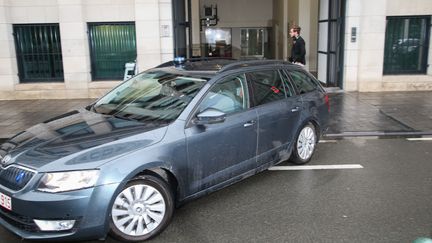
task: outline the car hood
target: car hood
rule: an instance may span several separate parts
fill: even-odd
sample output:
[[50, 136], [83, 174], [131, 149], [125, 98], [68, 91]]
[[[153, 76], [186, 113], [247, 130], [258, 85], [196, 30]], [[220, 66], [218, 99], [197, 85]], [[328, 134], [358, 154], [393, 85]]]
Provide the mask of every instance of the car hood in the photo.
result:
[[16, 135], [0, 146], [0, 156], [3, 158], [1, 166], [4, 167], [12, 164], [16, 164], [31, 168], [41, 172], [48, 171], [61, 171], [79, 169], [87, 169], [96, 168], [102, 164], [132, 151], [154, 144], [162, 140], [167, 128], [167, 124], [145, 123], [117, 118], [112, 116], [104, 115], [92, 112], [85, 109], [79, 109], [65, 114], [36, 125]]

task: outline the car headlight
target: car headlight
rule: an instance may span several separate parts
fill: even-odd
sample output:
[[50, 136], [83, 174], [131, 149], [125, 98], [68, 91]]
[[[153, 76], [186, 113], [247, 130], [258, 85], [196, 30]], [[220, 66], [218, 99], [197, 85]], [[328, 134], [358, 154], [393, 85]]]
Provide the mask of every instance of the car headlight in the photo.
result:
[[39, 184], [38, 189], [40, 191], [56, 193], [57, 192], [62, 192], [75, 190], [87, 188], [94, 186], [98, 178], [99, 174], [99, 170], [83, 170], [81, 171], [74, 171], [62, 172], [46, 173], [41, 180]]

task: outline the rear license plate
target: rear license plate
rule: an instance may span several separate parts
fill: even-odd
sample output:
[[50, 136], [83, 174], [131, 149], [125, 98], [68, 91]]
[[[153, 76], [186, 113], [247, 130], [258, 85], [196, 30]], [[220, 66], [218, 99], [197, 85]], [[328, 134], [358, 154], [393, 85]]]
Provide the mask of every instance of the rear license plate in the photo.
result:
[[2, 193], [0, 193], [0, 206], [1, 206], [9, 210], [12, 210], [12, 202], [11, 197], [8, 196]]

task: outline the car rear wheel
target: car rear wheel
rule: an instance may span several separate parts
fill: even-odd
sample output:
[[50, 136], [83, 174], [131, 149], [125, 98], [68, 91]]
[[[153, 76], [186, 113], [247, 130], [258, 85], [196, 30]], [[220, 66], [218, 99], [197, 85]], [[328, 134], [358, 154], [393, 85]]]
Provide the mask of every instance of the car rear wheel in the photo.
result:
[[315, 150], [316, 143], [317, 141], [317, 137], [315, 127], [310, 123], [309, 123], [301, 129], [296, 139], [290, 161], [296, 164], [304, 164], [310, 161], [311, 158]]
[[163, 180], [157, 177], [148, 175], [144, 175], [136, 178], [127, 183], [123, 190], [115, 197], [111, 211], [110, 230], [110, 234], [114, 237], [122, 241], [135, 242], [146, 240], [151, 238], [163, 231], [170, 222], [174, 211], [173, 195], [168, 184]]

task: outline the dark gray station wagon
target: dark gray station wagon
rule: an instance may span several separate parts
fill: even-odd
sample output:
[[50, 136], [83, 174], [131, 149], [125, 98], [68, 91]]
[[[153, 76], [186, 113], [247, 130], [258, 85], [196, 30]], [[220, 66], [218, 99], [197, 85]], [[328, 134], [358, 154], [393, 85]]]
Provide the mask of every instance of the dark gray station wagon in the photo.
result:
[[327, 124], [329, 108], [328, 97], [319, 82], [301, 67], [280, 61], [256, 61], [208, 60], [204, 61], [189, 61], [178, 66], [166, 64], [142, 73], [123, 83], [90, 106], [79, 110], [75, 110], [32, 127], [16, 135], [0, 147], [1, 164], [0, 173], [0, 224], [21, 237], [28, 239], [60, 240], [71, 239], [103, 239], [109, 233], [115, 238], [125, 241], [142, 241], [157, 235], [169, 224], [176, 206], [188, 200], [207, 194], [264, 170], [278, 163], [289, 159], [295, 164], [306, 164], [311, 158], [319, 138]]

